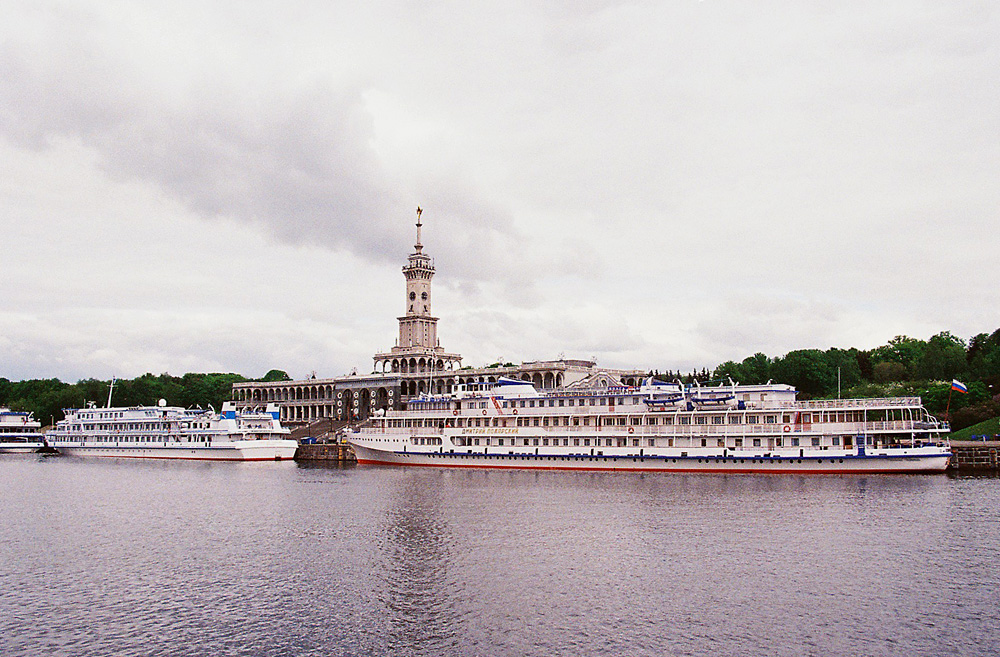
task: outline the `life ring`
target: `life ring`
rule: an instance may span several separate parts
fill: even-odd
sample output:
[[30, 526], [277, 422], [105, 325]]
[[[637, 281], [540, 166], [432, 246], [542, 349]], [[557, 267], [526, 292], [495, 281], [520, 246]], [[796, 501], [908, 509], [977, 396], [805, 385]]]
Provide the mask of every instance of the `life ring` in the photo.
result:
[[487, 415], [487, 411], [485, 408], [482, 412], [483, 415]]
[[517, 415], [518, 413], [517, 409], [513, 409], [512, 413], [513, 415]]
[[790, 432], [791, 428], [790, 426], [786, 425], [783, 427], [783, 431], [786, 432]]
[[632, 426], [628, 427], [628, 433], [630, 434], [634, 433], [634, 427], [630, 427]]
[[460, 412], [456, 409], [457, 410], [453, 410], [453, 415], [457, 416], [459, 413]]

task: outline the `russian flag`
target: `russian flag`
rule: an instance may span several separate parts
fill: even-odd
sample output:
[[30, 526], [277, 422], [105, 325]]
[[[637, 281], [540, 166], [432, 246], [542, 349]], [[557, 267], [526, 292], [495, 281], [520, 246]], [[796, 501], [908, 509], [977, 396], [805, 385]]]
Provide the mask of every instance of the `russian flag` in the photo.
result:
[[957, 380], [953, 380], [951, 386], [951, 390], [967, 394], [968, 390], [966, 385]]

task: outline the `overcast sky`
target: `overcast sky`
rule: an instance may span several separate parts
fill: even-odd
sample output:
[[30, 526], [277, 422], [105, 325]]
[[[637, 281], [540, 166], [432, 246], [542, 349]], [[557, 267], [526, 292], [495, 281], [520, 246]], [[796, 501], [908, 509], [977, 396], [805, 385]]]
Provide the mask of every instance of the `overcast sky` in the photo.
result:
[[402, 267], [414, 241], [415, 207], [423, 206], [425, 252], [435, 258], [434, 303], [442, 346], [474, 365], [553, 358], [595, 358], [603, 366], [690, 370], [761, 352], [775, 356], [797, 348], [875, 347], [902, 333], [925, 339], [944, 329], [966, 338], [1000, 328], [997, 231], [1000, 226], [1000, 6], [995, 2], [733, 2], [724, 0], [443, 2], [5, 0], [0, 11], [0, 377], [129, 378], [148, 372], [225, 371], [257, 377], [276, 367], [297, 378], [372, 371], [372, 354], [393, 346], [404, 305]]

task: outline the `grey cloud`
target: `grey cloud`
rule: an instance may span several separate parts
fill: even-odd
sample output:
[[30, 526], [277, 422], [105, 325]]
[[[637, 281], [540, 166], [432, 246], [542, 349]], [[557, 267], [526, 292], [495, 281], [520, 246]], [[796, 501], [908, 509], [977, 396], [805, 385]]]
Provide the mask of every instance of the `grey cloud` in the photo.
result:
[[0, 82], [4, 109], [0, 119], [0, 133], [11, 142], [43, 149], [51, 138], [74, 138], [96, 153], [101, 167], [114, 178], [149, 181], [205, 219], [228, 218], [261, 225], [287, 243], [320, 244], [377, 261], [398, 261], [412, 243], [412, 233], [406, 226], [415, 205], [427, 197], [441, 200], [434, 220], [443, 226], [432, 249], [440, 256], [451, 254], [452, 275], [473, 280], [517, 274], [518, 266], [507, 257], [514, 234], [509, 214], [478, 198], [477, 190], [442, 180], [427, 180], [414, 203], [406, 184], [385, 170], [372, 149], [373, 125], [363, 101], [364, 86], [359, 82], [335, 85], [318, 75], [312, 80], [289, 82], [278, 75], [261, 74], [249, 84], [235, 84], [221, 71], [194, 71], [179, 89], [144, 78], [156, 72], [131, 66], [63, 22], [43, 41], [10, 40], [0, 48], [0, 66], [9, 73]]

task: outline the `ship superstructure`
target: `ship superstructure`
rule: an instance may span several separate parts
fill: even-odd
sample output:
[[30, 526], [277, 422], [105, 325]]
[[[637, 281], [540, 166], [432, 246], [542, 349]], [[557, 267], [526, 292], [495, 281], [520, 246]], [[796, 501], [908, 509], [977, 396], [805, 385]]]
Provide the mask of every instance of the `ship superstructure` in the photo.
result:
[[10, 453], [33, 452], [43, 447], [44, 443], [40, 422], [34, 419], [30, 413], [21, 411], [13, 411], [3, 406], [0, 410], [0, 453]]

